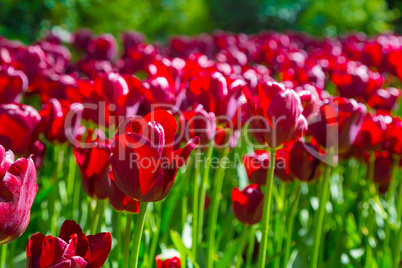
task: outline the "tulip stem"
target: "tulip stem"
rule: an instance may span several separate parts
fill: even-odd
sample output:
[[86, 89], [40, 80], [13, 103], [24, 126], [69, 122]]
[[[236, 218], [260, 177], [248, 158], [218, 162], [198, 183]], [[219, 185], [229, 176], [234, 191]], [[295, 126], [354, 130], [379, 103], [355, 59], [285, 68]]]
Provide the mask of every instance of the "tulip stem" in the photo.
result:
[[[390, 185], [387, 194], [387, 204], [388, 216], [390, 217], [391, 213], [391, 208], [396, 186], [397, 178], [399, 166], [400, 157], [394, 157], [394, 159], [392, 169]], [[385, 224], [385, 238], [383, 248], [384, 253], [389, 250], [390, 238], [390, 218], [383, 223]]]
[[140, 208], [136, 223], [135, 228], [131, 253], [131, 263], [130, 267], [135, 268], [137, 268], [138, 264], [139, 250], [140, 248], [142, 235], [145, 221], [145, 217], [148, 204], [147, 202], [141, 202], [140, 204]]
[[295, 193], [293, 202], [291, 206], [289, 217], [287, 219], [287, 236], [285, 244], [284, 266], [287, 266], [288, 260], [289, 262], [291, 248], [292, 244], [292, 239], [293, 229], [296, 213], [298, 206], [300, 198], [301, 185], [300, 182], [296, 182], [297, 184], [296, 193]]
[[395, 251], [394, 256], [394, 261], [393, 266], [394, 268], [398, 268], [400, 263], [401, 252], [402, 236], [402, 182], [400, 179], [399, 181], [399, 188], [397, 196], [397, 203], [396, 201], [397, 207], [397, 226], [398, 234], [396, 242], [396, 244], [394, 244]]
[[[218, 216], [219, 209], [221, 196], [219, 196], [222, 191], [225, 169], [221, 162], [220, 162], [215, 178], [212, 196], [211, 198], [212, 202], [211, 212], [210, 216], [208, 220], [208, 227], [207, 248], [208, 252], [207, 259], [207, 267], [213, 267], [214, 258], [215, 250], [215, 236], [217, 224]], [[223, 152], [221, 160], [227, 157], [229, 151], [229, 147], [226, 147]]]
[[91, 234], [96, 234], [100, 220], [101, 215], [103, 208], [103, 201], [96, 201], [96, 205], [95, 210], [92, 217], [91, 222], [92, 226], [91, 230]]
[[237, 254], [236, 261], [236, 268], [240, 268], [241, 267], [242, 259], [243, 252], [247, 243], [248, 233], [249, 235], [250, 226], [246, 225], [244, 225], [244, 227], [241, 238], [240, 239], [239, 250]]
[[270, 212], [271, 208], [272, 196], [272, 192], [274, 184], [274, 176], [275, 164], [276, 148], [272, 148], [268, 150], [270, 154], [270, 162], [268, 168], [266, 182], [264, 192], [264, 205], [263, 209], [262, 228], [262, 232], [261, 245], [259, 253], [258, 263], [258, 267], [263, 268], [265, 267], [266, 259], [269, 230]]
[[[372, 261], [372, 248], [370, 244], [370, 240], [373, 235], [373, 231], [375, 223], [375, 212], [373, 208], [369, 203], [368, 223], [367, 226], [368, 233], [366, 239], [366, 256], [365, 267], [371, 267]], [[375, 187], [373, 184], [374, 182], [375, 156], [374, 152], [370, 152], [369, 165], [368, 164], [367, 175], [368, 181], [369, 199], [374, 198], [374, 197], [376, 193]]]
[[[311, 260], [311, 267], [313, 268], [322, 267], [318, 264], [320, 253], [320, 246], [322, 238], [323, 227], [326, 210], [326, 204], [328, 199], [329, 187], [329, 180], [332, 169], [331, 165], [327, 164], [325, 169], [325, 173], [323, 178], [321, 192], [320, 190], [318, 216], [316, 220], [313, 244], [313, 254]], [[331, 154], [330, 157], [334, 157]]]
[[133, 216], [131, 213], [127, 213], [126, 218], [126, 225], [124, 241], [123, 258], [123, 268], [129, 268], [129, 252], [131, 233], [131, 225]]
[[2, 246], [1, 244], [0, 251], [0, 267], [5, 267], [7, 254], [7, 244], [3, 244]]
[[197, 244], [200, 244], [202, 240], [203, 223], [205, 206], [206, 194], [208, 183], [209, 173], [213, 150], [213, 143], [211, 142], [208, 148], [207, 155], [205, 163], [205, 167], [204, 172], [202, 179], [201, 186], [200, 200], [198, 212], [198, 239]]
[[248, 246], [246, 260], [246, 268], [250, 268], [252, 266], [252, 262], [254, 250], [255, 240], [255, 234], [256, 230], [252, 225], [251, 230], [251, 232], [250, 233]]
[[197, 255], [198, 251], [197, 247], [198, 245], [198, 226], [197, 228], [198, 220], [199, 196], [200, 184], [199, 186], [200, 174], [200, 150], [197, 150], [197, 152], [195, 158], [195, 177], [193, 191], [193, 208], [192, 229], [192, 253], [195, 259], [197, 259]]
[[[280, 182], [279, 190], [280, 198], [276, 199], [278, 200], [276, 206], [277, 210], [277, 214], [275, 222], [275, 232], [274, 237], [277, 238], [276, 251], [276, 252], [280, 252], [282, 250], [283, 246], [283, 238], [285, 223], [284, 225], [286, 215], [284, 210], [285, 210], [287, 206], [286, 189], [286, 183], [284, 182]], [[275, 268], [279, 268], [281, 263], [281, 256], [278, 256], [274, 261], [274, 266]]]

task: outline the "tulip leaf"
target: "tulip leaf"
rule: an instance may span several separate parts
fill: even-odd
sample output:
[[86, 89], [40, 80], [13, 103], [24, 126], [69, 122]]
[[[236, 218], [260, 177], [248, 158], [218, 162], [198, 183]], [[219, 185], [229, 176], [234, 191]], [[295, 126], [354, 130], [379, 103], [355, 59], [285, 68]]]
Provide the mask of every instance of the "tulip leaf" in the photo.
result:
[[235, 256], [239, 250], [240, 245], [241, 241], [241, 236], [239, 236], [234, 242], [229, 245], [228, 246], [226, 250], [223, 254], [224, 254], [222, 259], [218, 262], [217, 267], [231, 267], [231, 265], [233, 261]]
[[200, 267], [196, 261], [191, 251], [186, 247], [181, 238], [179, 234], [175, 231], [171, 230], [170, 233], [172, 241], [175, 246], [180, 253], [182, 258], [184, 257], [182, 256], [187, 256], [191, 261], [193, 263], [194, 267], [198, 268]]

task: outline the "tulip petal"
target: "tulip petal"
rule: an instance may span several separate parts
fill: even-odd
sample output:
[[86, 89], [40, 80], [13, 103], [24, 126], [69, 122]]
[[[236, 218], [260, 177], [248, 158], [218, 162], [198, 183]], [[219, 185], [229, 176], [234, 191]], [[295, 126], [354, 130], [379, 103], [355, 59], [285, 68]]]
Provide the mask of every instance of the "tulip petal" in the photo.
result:
[[111, 233], [99, 233], [99, 234], [93, 235], [89, 235], [88, 238], [90, 244], [90, 248], [91, 256], [88, 266], [88, 268], [99, 268], [103, 266], [109, 255], [111, 249], [112, 243]]

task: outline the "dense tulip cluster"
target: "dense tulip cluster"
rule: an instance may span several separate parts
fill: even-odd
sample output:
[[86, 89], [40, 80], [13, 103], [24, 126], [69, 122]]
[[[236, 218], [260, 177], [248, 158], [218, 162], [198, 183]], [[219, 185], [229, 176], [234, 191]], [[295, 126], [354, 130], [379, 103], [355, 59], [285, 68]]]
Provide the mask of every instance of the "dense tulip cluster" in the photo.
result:
[[[383, 34], [373, 37], [355, 34], [333, 39], [318, 39], [297, 33], [262, 32], [254, 35], [235, 34], [218, 31], [193, 37], [174, 36], [164, 45], [147, 43], [143, 35], [132, 32], [123, 33], [121, 41], [123, 50], [119, 53], [117, 40], [110, 34], [95, 35], [87, 28], [71, 33], [53, 32], [29, 46], [0, 36], [0, 245], [18, 239], [27, 228], [31, 207], [37, 217], [28, 229], [31, 236], [26, 247], [28, 267], [101, 267], [105, 264], [136, 268], [139, 262], [151, 267], [156, 259], [156, 267], [180, 267], [190, 261], [197, 267], [229, 267], [233, 264], [264, 267], [271, 258], [273, 267], [285, 267], [291, 260], [291, 252], [304, 265], [323, 267], [327, 263], [386, 267], [399, 265], [402, 241], [402, 231], [398, 229], [402, 218], [402, 183], [398, 178], [402, 146], [402, 121], [399, 117], [402, 73], [402, 37], [392, 34]], [[161, 259], [171, 241], [181, 257]], [[74, 219], [87, 231], [99, 234], [86, 236], [74, 220], [65, 220], [58, 237], [52, 237], [64, 219]], [[144, 227], [148, 230], [145, 251], [140, 249]], [[138, 214], [133, 237], [131, 230], [133, 214]], [[39, 200], [34, 202], [37, 190], [36, 168], [38, 172]], [[352, 229], [359, 234], [350, 239]], [[256, 240], [256, 228], [262, 238]], [[99, 233], [105, 228], [112, 233]], [[350, 250], [363, 250], [358, 255]]]

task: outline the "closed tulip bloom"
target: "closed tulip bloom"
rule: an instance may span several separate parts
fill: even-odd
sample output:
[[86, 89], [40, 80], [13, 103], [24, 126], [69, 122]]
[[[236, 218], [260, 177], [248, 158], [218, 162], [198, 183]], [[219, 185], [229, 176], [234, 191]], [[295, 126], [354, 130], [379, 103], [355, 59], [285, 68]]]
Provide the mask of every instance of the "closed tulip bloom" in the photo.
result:
[[389, 88], [385, 89], [380, 89], [376, 91], [371, 95], [367, 101], [367, 104], [371, 107], [377, 110], [391, 111], [394, 107], [397, 101], [401, 94], [400, 90], [396, 88]]
[[290, 154], [289, 164], [290, 168], [290, 173], [295, 177], [301, 181], [308, 182], [312, 180], [317, 176], [318, 172], [318, 168], [320, 161], [311, 153], [318, 152], [318, 147], [310, 143], [305, 143], [299, 140], [292, 147]]
[[128, 118], [119, 128], [113, 141], [111, 161], [112, 165], [114, 178], [117, 185], [125, 194], [141, 202], [155, 202], [163, 199], [170, 191], [174, 183], [176, 174], [178, 170], [185, 162], [189, 155], [199, 145], [199, 138], [197, 137], [189, 141], [185, 147], [179, 150], [173, 151], [174, 140], [177, 129], [177, 124], [175, 118], [169, 113], [162, 110], [152, 112], [143, 118]]
[[88, 46], [91, 41], [93, 34], [91, 30], [83, 28], [84, 29], [80, 29], [73, 33], [71, 41], [71, 45], [76, 49], [82, 51], [86, 51], [88, 47]]
[[365, 150], [376, 151], [381, 151], [382, 149], [385, 138], [386, 127], [386, 123], [387, 117], [390, 121], [392, 119], [388, 116], [378, 115], [371, 116], [373, 115], [367, 115], [363, 123], [359, 133], [354, 144], [359, 147]]
[[384, 149], [390, 153], [391, 155], [398, 156], [402, 154], [402, 121], [400, 118], [396, 117], [391, 117], [391, 122], [387, 123], [386, 131], [385, 132], [385, 136]]
[[262, 217], [263, 207], [263, 202], [264, 196], [260, 190], [257, 184], [253, 184], [248, 186], [241, 192], [238, 188], [234, 188], [232, 192], [231, 197], [233, 203], [232, 207], [236, 218], [242, 223], [248, 225], [252, 225], [257, 223], [261, 221]]
[[56, 99], [50, 99], [49, 102], [44, 104], [41, 109], [40, 114], [42, 119], [41, 123], [43, 127], [43, 132], [47, 140], [51, 142], [56, 142], [63, 143], [71, 139], [77, 135], [77, 131], [81, 123], [82, 114], [84, 109], [83, 105], [79, 103], [73, 103], [64, 100], [60, 101]]
[[155, 256], [157, 268], [180, 268], [181, 266], [180, 262], [180, 258], [176, 257], [169, 258], [164, 260], [162, 260], [160, 255]]
[[75, 147], [73, 151], [78, 166], [80, 170], [83, 188], [86, 194], [92, 198], [99, 200], [102, 200], [108, 198], [110, 193], [110, 182], [108, 174], [110, 169], [110, 162], [109, 160], [111, 152], [110, 145], [106, 140], [101, 141], [99, 137], [89, 145], [88, 148], [80, 147]]
[[200, 145], [207, 145], [215, 135], [216, 125], [216, 118], [214, 113], [210, 112], [210, 113], [206, 112], [202, 105], [198, 105], [195, 109], [188, 111], [184, 111], [181, 116], [180, 119], [181, 126], [183, 138], [184, 141], [187, 141], [196, 136], [200, 137]]
[[352, 99], [348, 99], [340, 97], [337, 97], [325, 100], [322, 105], [318, 114], [309, 126], [309, 130], [312, 133], [318, 144], [326, 148], [331, 148], [337, 152], [340, 153], [347, 151], [355, 141], [360, 130], [366, 114], [366, 107]]
[[3, 66], [0, 65], [0, 103], [4, 103], [19, 102], [21, 99], [23, 93], [27, 90], [28, 84], [28, 79], [26, 75], [22, 71], [16, 70], [13, 67]]
[[272, 148], [278, 147], [287, 142], [299, 139], [307, 129], [307, 122], [302, 113], [303, 109], [300, 98], [294, 90], [285, 88], [284, 84], [273, 82], [266, 82], [258, 85], [258, 96], [250, 96], [246, 90], [244, 91], [248, 100], [248, 103], [251, 110], [252, 120], [250, 123], [250, 130], [257, 142], [263, 145], [268, 145]]
[[245, 155], [243, 158], [243, 162], [249, 179], [251, 183], [256, 184], [265, 184], [266, 180], [268, 165], [269, 167], [269, 161], [270, 157], [268, 153], [264, 150], [255, 150], [255, 152], [250, 154]]
[[30, 210], [38, 188], [36, 182], [36, 171], [34, 163], [31, 157], [27, 159], [21, 158], [14, 162], [14, 154], [10, 151], [6, 151], [4, 147], [0, 145], [0, 245], [11, 242], [18, 238], [26, 230], [30, 217]]
[[91, 59], [104, 60], [111, 60], [116, 56], [117, 50], [117, 46], [115, 38], [110, 34], [103, 34], [98, 37], [90, 40], [89, 44], [87, 49], [88, 55]]
[[18, 104], [0, 104], [0, 123], [3, 127], [0, 128], [0, 143], [4, 146], [6, 150], [11, 150], [18, 155], [23, 155], [30, 152], [39, 134], [41, 117], [39, 113], [32, 107], [28, 105]]
[[27, 258], [27, 268], [34, 268], [57, 267], [98, 268], [103, 266], [109, 255], [111, 249], [112, 241], [110, 233], [102, 233], [86, 236], [82, 231], [81, 227], [74, 221], [70, 220], [66, 220], [62, 226], [58, 237], [48, 236], [38, 233], [32, 235], [28, 241], [26, 248]]
[[114, 180], [113, 173], [112, 171], [109, 172], [110, 184], [110, 192], [109, 201], [111, 205], [116, 211], [123, 212], [138, 213], [139, 211], [140, 206], [140, 202], [131, 198], [123, 193], [117, 186]]

